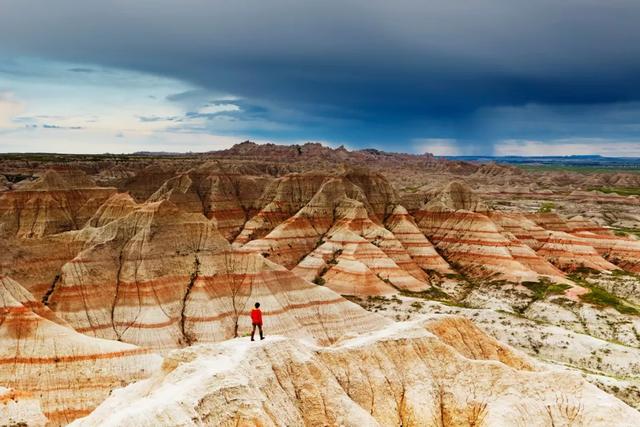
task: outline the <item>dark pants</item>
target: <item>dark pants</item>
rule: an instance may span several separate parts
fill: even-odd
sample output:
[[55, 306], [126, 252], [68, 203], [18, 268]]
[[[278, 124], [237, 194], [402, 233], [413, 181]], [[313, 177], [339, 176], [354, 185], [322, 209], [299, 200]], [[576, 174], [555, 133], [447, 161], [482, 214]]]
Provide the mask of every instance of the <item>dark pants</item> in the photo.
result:
[[251, 340], [253, 341], [254, 340], [254, 336], [256, 329], [256, 327], [258, 327], [260, 335], [260, 340], [264, 339], [263, 335], [262, 324], [259, 324], [253, 323], [252, 326]]

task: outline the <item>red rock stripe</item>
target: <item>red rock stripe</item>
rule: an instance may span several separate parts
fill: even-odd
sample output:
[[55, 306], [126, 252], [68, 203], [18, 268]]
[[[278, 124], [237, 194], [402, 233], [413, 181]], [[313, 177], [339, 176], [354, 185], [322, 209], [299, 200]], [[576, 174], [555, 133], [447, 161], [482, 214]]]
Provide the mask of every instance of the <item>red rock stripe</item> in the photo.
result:
[[108, 353], [102, 353], [83, 355], [73, 355], [53, 357], [24, 357], [16, 356], [9, 358], [0, 358], [0, 365], [15, 364], [38, 364], [61, 363], [73, 363], [81, 361], [105, 359], [110, 359], [133, 356], [141, 354], [148, 354], [150, 351], [146, 349], [137, 348], [134, 349]]
[[[278, 310], [267, 312], [263, 312], [264, 316], [273, 316], [282, 314], [289, 311], [294, 310], [316, 306], [333, 304], [345, 302], [344, 298], [335, 298], [337, 299], [329, 300], [308, 302], [299, 304], [293, 304]], [[188, 321], [197, 322], [206, 322], [219, 320], [226, 317], [233, 315], [233, 312], [226, 312], [214, 316], [200, 317], [187, 317]], [[250, 312], [244, 312], [240, 314], [248, 316]]]

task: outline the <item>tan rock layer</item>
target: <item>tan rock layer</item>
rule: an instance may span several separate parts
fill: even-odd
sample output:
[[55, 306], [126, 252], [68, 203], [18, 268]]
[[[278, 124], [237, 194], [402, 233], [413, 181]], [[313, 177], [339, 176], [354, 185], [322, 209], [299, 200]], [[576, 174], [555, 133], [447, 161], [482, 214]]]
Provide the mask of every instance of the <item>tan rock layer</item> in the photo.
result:
[[146, 350], [127, 344], [93, 338], [83, 335], [64, 325], [46, 308], [34, 302], [33, 297], [16, 282], [7, 277], [0, 277], [0, 383], [12, 388], [37, 395], [49, 425], [64, 425], [76, 418], [87, 414], [105, 398], [113, 388], [147, 377], [160, 366], [160, 358]]
[[324, 348], [313, 348], [295, 340], [276, 338], [257, 344], [236, 340], [216, 345], [196, 346], [172, 354], [165, 365], [165, 370], [154, 378], [117, 392], [87, 418], [77, 421], [73, 426], [89, 426], [108, 421], [112, 426], [197, 425], [287, 425], [316, 426], [327, 425], [362, 426], [404, 425], [409, 426], [510, 425], [633, 426], [640, 420], [640, 413], [589, 384], [578, 375], [555, 371], [535, 371], [527, 359], [487, 336], [468, 322], [458, 319], [445, 318], [430, 322], [419, 321], [400, 324]]

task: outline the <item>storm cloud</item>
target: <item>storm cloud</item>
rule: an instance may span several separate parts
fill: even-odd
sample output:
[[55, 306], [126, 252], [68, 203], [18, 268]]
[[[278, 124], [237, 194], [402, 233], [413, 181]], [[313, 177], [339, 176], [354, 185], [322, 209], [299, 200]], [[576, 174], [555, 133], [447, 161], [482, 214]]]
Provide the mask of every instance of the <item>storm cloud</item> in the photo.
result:
[[640, 141], [640, 2], [627, 0], [552, 0], [400, 1], [363, 0], [314, 2], [275, 0], [269, 1], [141, 0], [134, 2], [108, 0], [97, 2], [62, 0], [53, 3], [31, 0], [4, 0], [0, 14], [0, 50], [4, 55], [31, 56], [81, 64], [123, 68], [179, 79], [211, 93], [233, 95], [250, 110], [269, 120], [297, 125], [309, 132], [308, 138], [340, 140], [355, 145], [399, 145], [414, 139], [443, 138], [492, 150], [497, 141], [532, 138], [547, 140], [562, 138], [619, 138]]

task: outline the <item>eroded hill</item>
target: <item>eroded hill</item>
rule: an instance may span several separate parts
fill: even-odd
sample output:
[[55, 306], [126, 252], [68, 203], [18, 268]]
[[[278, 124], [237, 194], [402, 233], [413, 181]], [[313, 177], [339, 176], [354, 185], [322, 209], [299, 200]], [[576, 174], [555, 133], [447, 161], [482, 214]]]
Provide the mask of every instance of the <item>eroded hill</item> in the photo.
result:
[[[289, 147], [243, 143], [229, 150], [179, 158], [46, 162], [2, 162], [4, 182], [0, 198], [0, 339], [3, 343], [0, 385], [23, 397], [2, 410], [31, 424], [63, 425], [94, 410], [116, 387], [151, 377], [116, 393], [80, 424], [128, 423], [135, 412], [138, 425], [254, 425], [619, 425], [621, 419], [638, 424], [640, 401], [640, 241], [633, 231], [640, 228], [639, 198], [588, 191], [596, 177], [534, 175], [512, 167], [475, 164], [369, 150], [354, 152], [311, 144]], [[251, 346], [246, 335], [251, 327], [248, 313], [255, 301], [260, 301], [266, 321], [267, 342]], [[608, 186], [631, 178], [603, 177]], [[396, 321], [425, 315], [433, 317], [400, 324]], [[436, 312], [455, 314], [456, 318], [434, 318]], [[176, 396], [188, 396], [188, 403], [173, 401]], [[264, 368], [256, 377], [252, 372], [257, 365]], [[232, 395], [235, 403], [222, 408]]]

